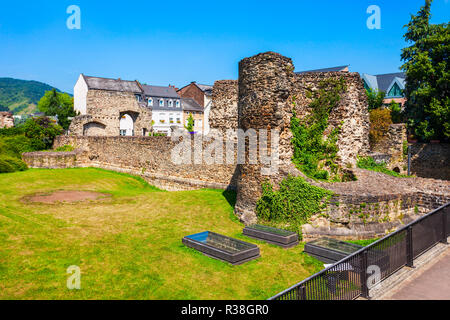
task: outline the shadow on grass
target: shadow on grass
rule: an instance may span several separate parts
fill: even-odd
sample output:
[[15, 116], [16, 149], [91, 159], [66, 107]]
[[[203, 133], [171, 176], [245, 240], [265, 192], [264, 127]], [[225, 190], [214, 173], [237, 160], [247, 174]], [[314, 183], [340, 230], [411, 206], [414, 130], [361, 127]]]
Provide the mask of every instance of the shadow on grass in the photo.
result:
[[227, 201], [230, 205], [230, 206], [234, 208], [236, 203], [237, 194], [236, 191], [232, 190], [226, 190], [222, 192], [222, 194]]

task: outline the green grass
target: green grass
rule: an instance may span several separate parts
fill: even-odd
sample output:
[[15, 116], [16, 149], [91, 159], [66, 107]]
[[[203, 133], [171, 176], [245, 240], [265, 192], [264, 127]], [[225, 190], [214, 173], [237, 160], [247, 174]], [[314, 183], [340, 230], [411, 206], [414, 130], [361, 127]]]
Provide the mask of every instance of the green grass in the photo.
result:
[[401, 174], [391, 170], [387, 169], [387, 165], [383, 162], [384, 163], [376, 163], [374, 159], [371, 157], [358, 157], [357, 167], [363, 169], [379, 172], [396, 177], [406, 178], [411, 176]]
[[375, 239], [359, 240], [346, 240], [346, 242], [347, 242], [359, 245], [364, 246], [364, 247], [370, 245], [380, 239], [376, 238]]
[[[0, 299], [266, 299], [322, 269], [321, 263], [303, 253], [303, 245], [287, 250], [242, 236], [242, 225], [233, 214], [235, 193], [215, 190], [207, 190], [176, 192], [164, 192], [149, 185], [140, 178], [99, 169], [86, 168], [53, 170], [37, 169], [0, 175]], [[183, 236], [206, 230], [213, 231], [259, 245], [262, 257], [238, 267], [207, 257], [196, 251], [184, 246], [181, 242]], [[85, 190], [112, 194], [107, 200], [51, 204], [25, 203], [22, 197], [39, 192], [51, 192], [56, 190]], [[72, 264], [81, 268], [81, 290], [67, 290], [66, 283], [69, 276], [66, 271]]]

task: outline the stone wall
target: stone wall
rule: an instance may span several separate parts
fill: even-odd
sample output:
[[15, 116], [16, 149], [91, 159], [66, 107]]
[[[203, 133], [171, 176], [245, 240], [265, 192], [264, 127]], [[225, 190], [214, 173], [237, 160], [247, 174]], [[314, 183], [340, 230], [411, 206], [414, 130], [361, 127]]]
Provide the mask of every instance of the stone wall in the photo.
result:
[[416, 143], [410, 144], [411, 158], [411, 173], [419, 177], [446, 180], [450, 180], [450, 144], [442, 143]]
[[370, 127], [370, 123], [367, 103], [367, 98], [363, 83], [358, 73], [342, 72], [317, 72], [313, 73], [304, 73], [297, 75], [294, 85], [293, 94], [296, 98], [296, 113], [299, 116], [309, 113], [308, 107], [313, 99], [307, 97], [307, 92], [311, 90], [313, 92], [318, 90], [318, 87], [321, 82], [328, 79], [336, 79], [345, 78], [346, 90], [341, 96], [341, 99], [337, 107], [331, 111], [329, 118], [329, 126], [325, 134], [326, 135], [331, 132], [334, 128], [341, 127], [337, 144], [339, 149], [338, 154], [338, 163], [344, 166], [351, 165], [353, 168], [356, 164], [358, 155], [366, 155], [369, 151], [369, 147], [368, 136]]
[[[268, 180], [277, 188], [280, 182], [289, 175], [302, 176], [311, 184], [332, 191], [334, 195], [325, 212], [317, 213], [303, 228], [303, 236], [307, 239], [324, 235], [346, 238], [369, 238], [382, 235], [407, 222], [450, 200], [450, 181], [415, 178], [397, 178], [380, 173], [356, 168], [352, 169], [358, 180], [344, 183], [331, 183], [316, 181], [306, 178], [292, 163], [293, 149], [291, 143], [292, 136], [290, 124], [294, 106], [298, 116], [306, 115], [311, 101], [305, 91], [316, 90], [321, 81], [330, 78], [344, 77], [347, 87], [337, 108], [331, 111], [329, 122], [331, 128], [342, 125], [338, 141], [340, 164], [354, 167], [358, 155], [369, 155], [369, 118], [366, 98], [362, 82], [358, 74], [346, 72], [334, 73], [295, 74], [291, 59], [270, 51], [242, 60], [239, 65], [239, 81], [216, 81], [213, 91], [214, 108], [211, 112], [211, 128], [222, 130], [238, 128], [245, 130], [267, 130], [269, 144], [263, 149], [259, 149], [258, 156], [271, 153], [271, 138], [275, 132], [279, 135], [278, 158], [274, 171], [267, 171], [261, 162], [254, 164], [249, 161], [248, 139], [244, 164], [228, 165], [198, 163], [194, 160], [204, 156], [196, 148], [196, 144], [191, 146], [193, 164], [177, 164], [172, 161], [171, 152], [178, 143], [167, 137], [133, 137], [77, 136], [71, 135], [57, 137], [54, 147], [69, 145], [76, 147], [76, 153], [69, 153], [64, 157], [57, 153], [42, 153], [24, 154], [23, 158], [30, 167], [97, 167], [140, 175], [153, 184], [166, 190], [186, 190], [202, 188], [237, 188], [236, 214], [246, 225], [258, 222], [255, 211], [256, 203], [261, 195], [261, 184]], [[433, 158], [436, 176], [442, 178], [448, 165], [449, 147], [422, 146], [418, 144], [413, 146], [413, 165], [425, 167]], [[404, 127], [395, 125], [390, 130], [391, 139], [386, 141], [383, 150], [388, 149], [390, 158], [400, 158], [403, 151]], [[102, 125], [102, 117], [107, 117], [100, 105], [98, 113], [76, 118], [72, 125], [79, 127], [82, 123], [99, 122], [86, 129], [97, 134]], [[117, 114], [126, 111], [120, 105], [116, 105]], [[112, 125], [106, 119], [105, 128]], [[139, 111], [126, 107], [127, 111]], [[296, 105], [292, 102], [295, 95]], [[208, 142], [199, 145], [205, 147]], [[97, 97], [98, 92], [90, 98]]]
[[[261, 194], [261, 183], [268, 180], [276, 186], [284, 178], [289, 174], [302, 175], [292, 164], [293, 149], [291, 142], [292, 136], [290, 125], [294, 107], [298, 116], [302, 117], [309, 112], [308, 107], [311, 101], [306, 92], [317, 90], [319, 83], [326, 79], [344, 77], [346, 84], [346, 89], [337, 108], [331, 111], [329, 119], [330, 129], [342, 125], [337, 144], [339, 148], [339, 164], [355, 166], [357, 159], [357, 155], [368, 153], [369, 116], [366, 97], [362, 81], [359, 74], [346, 72], [328, 73], [295, 74], [292, 60], [277, 53], [267, 52], [242, 60], [239, 65], [239, 90], [238, 111], [239, 127], [244, 130], [253, 129], [267, 129], [269, 133], [276, 129], [279, 133], [279, 173], [264, 177], [261, 173], [261, 166], [247, 163], [242, 165], [238, 165], [238, 192], [235, 212], [246, 223], [256, 222], [255, 205]], [[295, 96], [296, 105], [292, 103]]]
[[223, 80], [221, 81], [216, 81], [213, 87], [212, 95], [213, 103], [211, 109], [209, 118], [210, 128], [219, 130], [224, 132], [229, 129], [234, 130], [238, 128], [238, 81], [234, 80]]
[[332, 236], [333, 238], [350, 239], [365, 239], [380, 238], [386, 235], [386, 233], [393, 231], [413, 221], [450, 201], [450, 195], [435, 195], [419, 192], [410, 192], [406, 191], [402, 194], [391, 194], [371, 196], [345, 195], [334, 195], [325, 213], [320, 214], [313, 216], [308, 224], [304, 225], [302, 229], [305, 241], [311, 240], [325, 236]]
[[387, 164], [387, 168], [394, 171], [404, 174], [407, 174], [407, 156], [404, 152], [404, 147], [407, 142], [407, 133], [406, 124], [391, 124], [389, 129], [385, 136], [380, 142], [375, 145], [371, 147], [371, 151], [370, 155], [377, 161], [383, 161]]
[[120, 131], [120, 119], [124, 114], [128, 114], [134, 119], [134, 130], [135, 136], [143, 136], [145, 132], [150, 132], [152, 118], [151, 109], [139, 104], [134, 94], [130, 92], [123, 92], [100, 90], [94, 90], [90, 89], [87, 95], [87, 114], [75, 117], [72, 122], [69, 128], [69, 133], [73, 135], [100, 136], [118, 136]]
[[79, 151], [75, 151], [71, 152], [35, 152], [23, 153], [22, 158], [29, 168], [47, 168], [52, 169], [73, 168], [78, 166], [83, 157], [83, 153]]
[[13, 114], [10, 112], [0, 112], [0, 128], [9, 128], [14, 126], [14, 121]]
[[[172, 149], [178, 144], [169, 137], [98, 137], [76, 136], [58, 136], [54, 143], [54, 148], [66, 145], [72, 145], [77, 149], [76, 167], [97, 167], [141, 175], [153, 184], [166, 190], [185, 190], [203, 188], [234, 189], [236, 184], [235, 177], [235, 165], [215, 164], [208, 165], [204, 162], [196, 165], [194, 156], [191, 164], [177, 164], [172, 161]], [[53, 155], [50, 153], [24, 154], [24, 160], [31, 167], [64, 167], [61, 165], [53, 165], [58, 160], [46, 160]], [[196, 152], [194, 143], [191, 143], [192, 155]], [[43, 157], [43, 161], [37, 159]]]

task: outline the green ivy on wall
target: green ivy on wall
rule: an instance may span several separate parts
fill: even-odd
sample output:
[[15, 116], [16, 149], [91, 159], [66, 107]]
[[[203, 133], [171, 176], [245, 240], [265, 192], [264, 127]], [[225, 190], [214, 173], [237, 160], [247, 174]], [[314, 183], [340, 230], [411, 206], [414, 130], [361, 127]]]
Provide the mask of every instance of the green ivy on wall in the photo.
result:
[[301, 119], [297, 117], [295, 110], [295, 96], [293, 99], [294, 108], [293, 115], [291, 119], [291, 130], [293, 135], [292, 142], [294, 152], [292, 160], [296, 167], [308, 176], [316, 179], [327, 180], [342, 181], [342, 177], [339, 174], [339, 167], [336, 163], [338, 149], [337, 143], [340, 127], [334, 129], [329, 133], [327, 138], [324, 140], [324, 132], [329, 126], [328, 121], [331, 111], [338, 105], [341, 98], [341, 94], [345, 92], [346, 88], [345, 78], [336, 79], [327, 79], [320, 82], [317, 92], [308, 92], [308, 96], [314, 99], [309, 106], [310, 114]]
[[270, 223], [275, 226], [281, 226], [287, 229], [301, 234], [301, 226], [306, 223], [312, 215], [322, 212], [326, 207], [330, 198], [334, 194], [330, 191], [311, 185], [301, 177], [295, 177], [289, 176], [281, 182], [279, 186], [279, 190], [274, 190], [272, 185], [268, 182], [262, 183], [262, 197], [257, 201], [256, 212], [258, 217], [261, 221]]

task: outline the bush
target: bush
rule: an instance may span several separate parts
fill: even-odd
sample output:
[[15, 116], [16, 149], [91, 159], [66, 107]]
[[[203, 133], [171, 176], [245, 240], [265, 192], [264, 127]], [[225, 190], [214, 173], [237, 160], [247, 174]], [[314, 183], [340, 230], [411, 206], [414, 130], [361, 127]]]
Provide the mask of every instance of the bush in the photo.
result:
[[26, 165], [21, 159], [21, 154], [25, 152], [29, 152], [48, 149], [52, 146], [55, 137], [63, 132], [62, 128], [47, 117], [42, 117], [38, 118], [31, 118], [27, 120], [25, 124], [17, 127], [6, 129], [0, 129], [0, 172], [7, 172], [22, 171], [27, 169]]
[[282, 223], [284, 227], [290, 230], [301, 234], [301, 226], [306, 223], [312, 215], [319, 213], [324, 209], [329, 198], [333, 194], [329, 191], [309, 184], [301, 177], [294, 177], [290, 176], [281, 182], [278, 191], [274, 191], [272, 185], [268, 182], [262, 183], [262, 195], [257, 203], [256, 210], [258, 218], [270, 223]]
[[393, 101], [392, 101], [389, 106], [389, 108], [391, 112], [391, 118], [393, 123], [402, 123], [403, 121], [403, 113], [402, 113], [400, 104], [396, 103]]
[[[70, 152], [76, 149], [75, 148], [75, 147], [71, 145], [66, 145], [59, 147], [54, 150], [54, 151], [59, 152]], [[52, 149], [51, 151], [53, 151]]]
[[6, 155], [0, 155], [0, 173], [9, 173], [17, 171], [23, 171], [27, 169], [27, 165], [20, 159]]
[[388, 131], [391, 124], [392, 124], [391, 113], [390, 109], [375, 109], [370, 112], [370, 126], [369, 139], [371, 146], [375, 145], [381, 141], [385, 136]]
[[383, 105], [384, 99], [386, 94], [382, 91], [375, 91], [370, 88], [366, 90], [366, 92], [368, 103], [368, 107], [369, 111], [370, 111], [381, 108]]
[[18, 158], [20, 159], [22, 153], [36, 151], [33, 147], [30, 139], [27, 138], [23, 135], [18, 135], [14, 136], [0, 137], [0, 155], [6, 155]]
[[32, 147], [36, 150], [45, 150], [51, 148], [55, 137], [63, 133], [62, 127], [56, 124], [50, 119], [47, 117], [40, 117], [36, 118], [32, 118], [27, 120], [23, 127], [24, 127], [25, 136], [31, 139], [31, 143]]
[[4, 128], [0, 129], [0, 137], [8, 136], [23, 135], [24, 133], [24, 128], [21, 124], [21, 126], [17, 126], [9, 128]]

